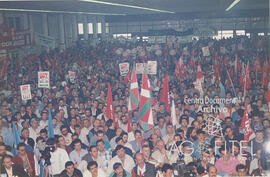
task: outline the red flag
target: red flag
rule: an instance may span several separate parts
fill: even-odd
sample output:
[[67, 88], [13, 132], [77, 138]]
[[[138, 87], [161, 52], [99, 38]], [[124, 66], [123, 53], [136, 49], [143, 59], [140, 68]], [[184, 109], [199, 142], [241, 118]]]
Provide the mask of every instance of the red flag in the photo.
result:
[[45, 61], [49, 67], [50, 65], [51, 67], [51, 63], [50, 60], [48, 56], [45, 57]]
[[94, 76], [92, 74], [91, 76], [91, 85], [94, 86], [95, 84]]
[[131, 78], [130, 69], [124, 79], [124, 83], [127, 84], [128, 84], [129, 80], [130, 81]]
[[201, 69], [200, 63], [198, 63], [197, 71], [196, 75], [196, 79], [203, 79], [204, 77], [204, 76]]
[[180, 67], [178, 61], [176, 61], [175, 71], [175, 75], [178, 77], [181, 77]]
[[160, 102], [162, 102], [166, 104], [166, 108], [169, 113], [171, 112], [170, 107], [170, 102], [169, 87], [168, 74], [167, 74], [163, 84], [163, 87], [160, 99]]
[[168, 48], [169, 48], [167, 43], [164, 49], [164, 54], [167, 54], [168, 52]]
[[117, 118], [116, 127], [117, 128], [119, 128], [119, 122]]
[[270, 102], [270, 85], [268, 85], [268, 89], [267, 90], [265, 98], [266, 97], [267, 104], [268, 103]]
[[258, 54], [256, 58], [256, 59], [253, 70], [256, 72], [262, 72], [261, 69], [262, 71], [261, 66], [259, 56]]
[[205, 60], [203, 54], [201, 58], [201, 63], [204, 64], [205, 64]]
[[16, 71], [19, 71], [20, 67], [21, 69], [21, 64], [19, 56], [17, 56], [17, 64]]
[[1, 76], [3, 76], [7, 73], [8, 59], [5, 59], [3, 62], [3, 67], [2, 71]]
[[127, 113], [128, 123], [128, 132], [131, 132], [131, 123], [129, 113]]
[[54, 56], [53, 64], [55, 67], [56, 63], [58, 56], [56, 52], [55, 51]]
[[115, 117], [114, 106], [112, 96], [111, 86], [109, 82], [108, 84], [108, 88], [107, 101], [107, 108], [106, 117], [110, 119], [113, 119], [115, 123]]
[[242, 65], [242, 69], [240, 77], [240, 83], [242, 87], [243, 91], [244, 90], [245, 80], [245, 68], [243, 63]]
[[235, 74], [237, 74], [240, 68], [240, 63], [238, 55], [236, 54], [235, 58], [235, 62], [234, 67]]
[[133, 169], [132, 171], [132, 177], [136, 177], [136, 175]]
[[215, 75], [217, 79], [220, 78], [220, 66], [218, 54], [216, 54], [214, 68]]
[[195, 62], [194, 61], [192, 56], [189, 63], [189, 65], [195, 68], [196, 66]]
[[230, 76], [228, 72], [227, 73], [227, 79], [226, 77], [227, 81], [228, 88], [230, 88], [232, 85], [230, 78]]
[[268, 75], [268, 61], [267, 56], [266, 56], [263, 68], [262, 75], [262, 79], [261, 84], [266, 87], [268, 86], [268, 77], [267, 79]]
[[245, 102], [245, 110], [241, 124], [241, 128], [243, 128], [245, 132], [244, 139], [245, 141], [249, 141], [249, 136], [252, 134], [250, 125], [250, 121], [248, 115], [248, 110], [247, 108], [248, 104], [249, 103]]
[[228, 63], [228, 57], [226, 55], [224, 59], [224, 64], [227, 65]]
[[144, 142], [143, 135], [141, 137], [141, 148], [143, 146]]
[[98, 59], [98, 68], [101, 69], [102, 67], [102, 63], [100, 57]]
[[246, 89], [247, 89], [251, 88], [251, 84], [252, 82], [251, 81], [249, 69], [250, 68], [249, 63], [248, 61], [248, 64], [246, 68]]
[[82, 67], [84, 67], [84, 63], [80, 55], [79, 56], [79, 65]]

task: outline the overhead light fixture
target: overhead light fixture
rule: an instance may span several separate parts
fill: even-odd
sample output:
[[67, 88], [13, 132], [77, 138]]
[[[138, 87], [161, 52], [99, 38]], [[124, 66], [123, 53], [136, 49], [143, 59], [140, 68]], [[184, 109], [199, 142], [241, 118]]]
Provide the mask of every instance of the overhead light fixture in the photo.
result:
[[144, 7], [139, 6], [131, 5], [116, 3], [102, 1], [96, 0], [79, 0], [82, 2], [89, 2], [101, 4], [116, 6], [125, 7], [138, 9], [151, 11], [165, 13], [175, 13], [175, 12], [163, 10], [157, 9], [155, 9]]
[[105, 13], [100, 13], [88, 12], [84, 12], [68, 11], [59, 11], [49, 10], [45, 10], [29, 9], [14, 9], [4, 8], [0, 8], [0, 10], [5, 11], [12, 11], [27, 12], [32, 12], [47, 13], [57, 13], [72, 14], [80, 14], [95, 15], [105, 15], [103, 16], [110, 15], [123, 15], [123, 16], [127, 14], [121, 14]]
[[225, 10], [228, 11], [232, 8], [241, 1], [239, 0], [234, 0], [234, 2]]

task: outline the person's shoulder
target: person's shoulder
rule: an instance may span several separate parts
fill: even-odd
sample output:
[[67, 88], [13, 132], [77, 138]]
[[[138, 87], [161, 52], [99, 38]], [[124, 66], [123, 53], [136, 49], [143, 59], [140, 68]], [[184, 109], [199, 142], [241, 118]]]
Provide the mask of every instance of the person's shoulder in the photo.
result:
[[[61, 148], [57, 148], [57, 152], [65, 154], [67, 154], [67, 151]], [[75, 151], [74, 149], [71, 153], [74, 151]]]
[[85, 176], [92, 177], [91, 172], [90, 174], [89, 170], [85, 170], [85, 173], [84, 171], [83, 176]]
[[152, 156], [155, 155], [159, 155], [161, 153], [157, 150], [153, 152], [152, 155]]
[[100, 176], [105, 176], [103, 177], [107, 176], [103, 169], [102, 168], [98, 168], [98, 172]]
[[151, 168], [155, 168], [156, 167], [152, 164], [148, 162], [145, 162], [146, 166], [147, 167]]
[[74, 171], [75, 173], [82, 176], [82, 173], [79, 169], [75, 168]]

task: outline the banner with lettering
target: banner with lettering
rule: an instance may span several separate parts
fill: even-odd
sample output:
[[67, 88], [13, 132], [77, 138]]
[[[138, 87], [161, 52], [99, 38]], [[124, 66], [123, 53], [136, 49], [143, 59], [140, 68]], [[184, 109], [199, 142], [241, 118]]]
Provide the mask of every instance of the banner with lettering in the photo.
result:
[[148, 74], [153, 74], [154, 76], [157, 72], [157, 61], [148, 61], [147, 65], [148, 69]]
[[202, 47], [203, 56], [210, 56], [210, 54], [209, 47]]
[[20, 87], [22, 101], [23, 99], [24, 101], [32, 99], [31, 92], [30, 84], [26, 84], [28, 85], [21, 85]]
[[127, 62], [123, 63], [120, 63], [119, 66], [121, 76], [125, 76], [129, 71], [129, 63]]
[[70, 71], [69, 72], [69, 78], [71, 83], [74, 83], [75, 81], [76, 76], [76, 72]]
[[38, 87], [41, 88], [50, 88], [50, 78], [49, 71], [40, 71], [42, 72], [38, 72]]

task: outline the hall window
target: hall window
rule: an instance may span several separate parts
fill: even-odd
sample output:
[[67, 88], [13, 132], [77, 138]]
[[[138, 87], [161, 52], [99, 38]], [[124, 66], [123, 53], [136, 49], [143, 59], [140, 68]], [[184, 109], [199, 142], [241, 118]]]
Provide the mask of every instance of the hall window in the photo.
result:
[[84, 33], [83, 24], [84, 23], [79, 23], [78, 26], [78, 32], [80, 35]]
[[102, 33], [102, 23], [98, 22], [100, 23], [97, 23], [97, 33], [100, 34]]
[[88, 34], [93, 34], [93, 23], [88, 23]]

